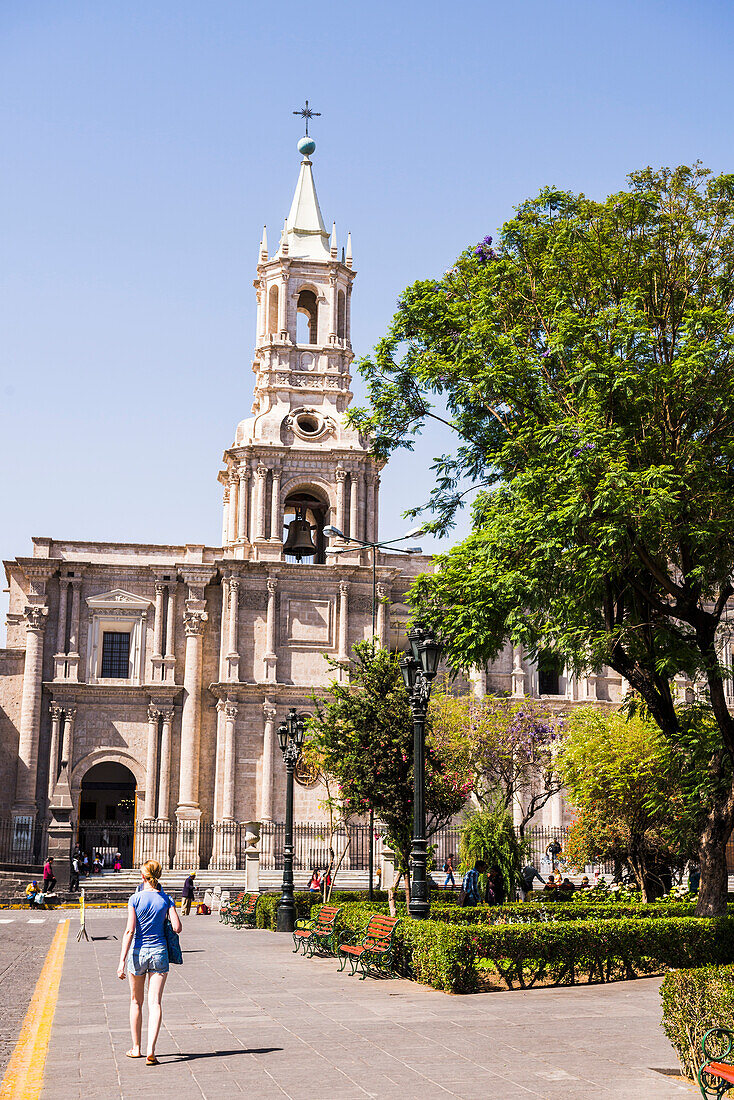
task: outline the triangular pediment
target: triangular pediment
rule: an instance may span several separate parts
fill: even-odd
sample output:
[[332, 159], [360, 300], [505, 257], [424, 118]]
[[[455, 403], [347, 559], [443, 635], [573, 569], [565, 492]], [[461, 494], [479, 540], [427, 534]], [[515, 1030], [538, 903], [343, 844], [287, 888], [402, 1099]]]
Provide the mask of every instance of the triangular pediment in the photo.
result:
[[151, 601], [145, 598], [121, 589], [114, 589], [108, 592], [86, 598], [86, 602], [91, 609], [118, 609], [123, 608], [129, 610], [147, 610], [151, 605]]

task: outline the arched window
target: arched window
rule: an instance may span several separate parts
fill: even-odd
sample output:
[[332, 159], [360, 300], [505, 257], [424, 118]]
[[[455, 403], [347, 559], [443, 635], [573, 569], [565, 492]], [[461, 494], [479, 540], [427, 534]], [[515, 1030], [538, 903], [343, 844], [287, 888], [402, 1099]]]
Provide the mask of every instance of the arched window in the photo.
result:
[[300, 291], [297, 302], [297, 324], [296, 343], [301, 344], [316, 344], [318, 333], [318, 306], [316, 296], [313, 291], [307, 289]]
[[270, 289], [268, 299], [268, 323], [267, 330], [268, 334], [276, 334], [278, 331], [278, 315], [279, 293], [278, 286], [274, 283]]
[[344, 290], [338, 291], [337, 314], [337, 334], [339, 339], [345, 339], [346, 334], [345, 330], [346, 320], [346, 296]]
[[323, 530], [328, 522], [329, 505], [313, 492], [300, 490], [288, 495], [285, 501], [283, 516], [284, 531], [283, 536], [285, 561], [294, 563], [325, 564], [326, 539]]

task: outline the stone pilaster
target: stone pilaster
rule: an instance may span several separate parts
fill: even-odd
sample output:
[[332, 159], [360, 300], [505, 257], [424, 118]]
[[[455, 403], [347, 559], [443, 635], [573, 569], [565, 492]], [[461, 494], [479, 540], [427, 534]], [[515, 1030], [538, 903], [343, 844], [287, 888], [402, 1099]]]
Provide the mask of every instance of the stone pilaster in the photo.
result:
[[163, 665], [162, 678], [166, 683], [175, 683], [175, 629], [176, 581], [168, 583], [168, 588], [166, 612], [166, 624], [165, 653], [163, 659]]
[[170, 809], [170, 781], [172, 742], [172, 725], [174, 714], [174, 707], [165, 707], [160, 710], [162, 723], [160, 757], [160, 773], [158, 807], [158, 819], [168, 821]]
[[336, 521], [335, 526], [344, 533], [346, 521], [345, 500], [345, 487], [347, 472], [344, 468], [338, 467], [335, 472], [336, 480]]
[[376, 632], [380, 645], [384, 647], [387, 643], [387, 613], [388, 603], [390, 596], [390, 587], [383, 583], [376, 584], [377, 609]]
[[282, 542], [281, 508], [280, 507], [280, 494], [281, 472], [279, 468], [274, 468], [272, 472], [271, 495], [271, 509], [270, 542]]
[[33, 605], [25, 607], [26, 631], [26, 646], [21, 704], [15, 798], [13, 809], [14, 816], [36, 815], [36, 797], [37, 770], [40, 729], [44, 636], [48, 610], [46, 606]]
[[56, 703], [52, 703], [49, 708], [51, 716], [51, 734], [49, 756], [48, 797], [50, 801], [54, 791], [59, 772], [60, 730], [63, 717], [63, 709]]
[[263, 679], [267, 681], [277, 681], [276, 628], [277, 590], [278, 583], [277, 579], [270, 577], [267, 582], [267, 590], [268, 596], [266, 618], [266, 651], [264, 655]]
[[239, 609], [239, 596], [240, 582], [238, 578], [231, 577], [225, 583], [227, 619], [227, 643], [226, 666], [226, 681], [235, 682], [239, 680], [239, 659], [238, 645]]
[[266, 700], [263, 705], [264, 726], [261, 793], [259, 817], [262, 821], [272, 821], [273, 795], [273, 781], [274, 765], [276, 708], [274, 704]]
[[146, 792], [144, 812], [145, 819], [152, 820], [156, 818], [156, 808], [158, 749], [158, 738], [160, 711], [152, 702], [148, 707], [148, 724], [146, 766]]
[[229, 495], [228, 514], [227, 543], [229, 547], [233, 547], [237, 540], [238, 498], [239, 478], [236, 470], [232, 469], [229, 474]]
[[268, 471], [267, 467], [260, 463], [256, 470], [256, 517], [255, 536], [256, 540], [261, 540], [265, 539], [266, 504], [266, 482]]
[[250, 487], [249, 488], [250, 476], [250, 471], [248, 467], [243, 465], [239, 468], [238, 473], [239, 480], [238, 499], [239, 512], [238, 517], [238, 542], [242, 544], [249, 543], [249, 537], [248, 533], [249, 519], [248, 510]]
[[200, 698], [204, 625], [208, 616], [203, 609], [187, 609], [183, 619], [186, 638], [184, 677], [184, 696], [182, 717], [179, 801], [177, 814], [200, 816], [198, 797], [201, 698]]
[[63, 738], [62, 745], [61, 760], [62, 768], [65, 764], [71, 772], [73, 765], [74, 729], [76, 711], [76, 707], [72, 706], [64, 706], [64, 713]]
[[348, 581], [340, 581], [339, 586], [338, 636], [338, 659], [345, 662], [349, 660], [348, 637], [349, 603], [349, 591], [350, 585]]

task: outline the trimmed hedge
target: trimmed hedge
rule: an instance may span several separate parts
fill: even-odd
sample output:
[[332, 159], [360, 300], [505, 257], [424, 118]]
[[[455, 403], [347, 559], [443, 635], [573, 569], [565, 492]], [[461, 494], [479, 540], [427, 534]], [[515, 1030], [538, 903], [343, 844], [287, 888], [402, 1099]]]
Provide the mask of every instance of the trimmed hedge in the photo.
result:
[[[465, 925], [435, 920], [415, 921], [405, 915], [395, 932], [399, 973], [452, 993], [469, 993], [477, 991], [482, 971], [491, 974], [507, 988], [530, 988], [539, 982], [561, 985], [577, 984], [583, 981], [609, 981], [662, 972], [666, 967], [686, 967], [706, 962], [727, 963], [734, 960], [734, 917], [713, 918], [677, 917], [632, 919], [628, 918], [523, 924]], [[374, 906], [344, 906], [339, 925], [357, 935], [363, 934]]]
[[657, 917], [663, 918], [695, 916], [695, 901], [675, 903], [613, 903], [609, 904], [593, 903], [586, 904], [542, 903], [509, 903], [498, 906], [479, 905], [475, 907], [448, 907], [435, 902], [431, 906], [431, 918], [460, 924], [553, 923], [592, 919], [645, 918]]
[[686, 969], [670, 972], [665, 977], [660, 988], [663, 1010], [663, 1029], [677, 1053], [683, 1073], [694, 1080], [702, 1060], [701, 1040], [709, 1029], [719, 1026], [734, 1030], [734, 966], [707, 966], [697, 969]]

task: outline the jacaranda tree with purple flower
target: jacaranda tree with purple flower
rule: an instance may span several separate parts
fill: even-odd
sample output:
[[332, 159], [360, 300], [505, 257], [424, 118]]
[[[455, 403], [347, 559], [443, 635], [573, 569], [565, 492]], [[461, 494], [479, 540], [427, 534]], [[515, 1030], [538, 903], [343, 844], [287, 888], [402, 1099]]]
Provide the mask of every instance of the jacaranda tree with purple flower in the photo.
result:
[[673, 686], [676, 677], [694, 682], [713, 714], [720, 743], [707, 759], [705, 774], [711, 779], [700, 839], [700, 914], [725, 913], [727, 894], [726, 844], [734, 826], [734, 719], [726, 700], [728, 635], [734, 579], [734, 175], [715, 176], [697, 166], [634, 172], [625, 190], [601, 202], [552, 188], [521, 204], [496, 241], [469, 247], [441, 279], [417, 282], [403, 293], [388, 336], [362, 366], [372, 409], [352, 413], [352, 422], [372, 435], [374, 452], [383, 458], [407, 446], [432, 416], [453, 427], [458, 446], [435, 461], [435, 486], [429, 502], [433, 530], [448, 531], [468, 488], [478, 488], [472, 534], [415, 585], [411, 597], [421, 621], [438, 634], [454, 669], [486, 666], [511, 638], [532, 657], [552, 646], [577, 673], [611, 668], [626, 681], [673, 746], [683, 734]]
[[521, 701], [489, 696], [479, 700], [471, 696], [456, 696], [438, 690], [431, 699], [431, 714], [434, 742], [442, 758], [450, 763], [453, 770], [471, 781], [471, 798], [477, 808], [494, 808], [500, 806], [510, 815], [522, 837], [528, 823], [564, 785], [556, 762], [566, 720], [528, 698]]

